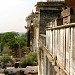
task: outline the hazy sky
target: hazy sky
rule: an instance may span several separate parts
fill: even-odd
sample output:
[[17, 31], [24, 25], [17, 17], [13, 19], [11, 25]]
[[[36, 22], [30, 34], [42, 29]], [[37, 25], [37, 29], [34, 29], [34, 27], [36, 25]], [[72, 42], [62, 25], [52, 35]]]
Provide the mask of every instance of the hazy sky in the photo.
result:
[[[25, 32], [26, 31], [24, 27], [26, 24], [25, 19], [28, 14], [32, 12], [33, 9], [34, 11], [35, 7], [34, 6], [37, 2], [38, 1], [43, 1], [41, 0], [0, 0], [0, 32], [8, 32], [12, 31], [21, 32]], [[46, 0], [42, 0], [44, 1]]]

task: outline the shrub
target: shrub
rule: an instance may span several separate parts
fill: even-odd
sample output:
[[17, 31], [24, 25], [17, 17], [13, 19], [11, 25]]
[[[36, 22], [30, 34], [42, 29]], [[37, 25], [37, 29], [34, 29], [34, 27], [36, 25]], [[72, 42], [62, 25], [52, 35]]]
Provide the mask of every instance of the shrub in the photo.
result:
[[32, 52], [28, 54], [27, 58], [25, 58], [22, 62], [22, 67], [30, 66], [34, 66], [37, 65], [37, 54]]
[[4, 55], [0, 57], [0, 61], [2, 65], [0, 65], [5, 67], [9, 61], [12, 61], [11, 57], [7, 55]]

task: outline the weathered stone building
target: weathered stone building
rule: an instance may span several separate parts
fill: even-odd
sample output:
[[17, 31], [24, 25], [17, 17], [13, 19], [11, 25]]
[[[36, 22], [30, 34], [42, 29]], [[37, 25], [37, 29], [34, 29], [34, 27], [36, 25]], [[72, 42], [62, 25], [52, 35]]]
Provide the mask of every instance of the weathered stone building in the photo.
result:
[[[39, 48], [38, 61], [39, 67], [38, 65], [39, 69], [38, 67], [39, 75], [51, 75], [49, 74], [55, 75], [56, 73], [55, 68], [54, 70], [54, 65], [52, 63], [51, 59], [52, 59], [48, 52], [47, 52], [43, 50], [47, 50], [43, 47], [46, 47], [48, 50], [47, 45], [48, 44], [50, 43], [46, 43], [47, 39], [46, 41], [46, 30], [47, 24], [51, 21], [56, 19], [59, 18], [62, 10], [65, 6], [64, 7], [64, 2], [62, 1], [56, 1], [58, 2], [54, 1], [50, 1], [48, 2], [38, 2], [36, 6], [36, 11], [40, 12], [39, 13]], [[43, 43], [43, 46], [40, 45], [40, 43]], [[48, 34], [47, 37], [49, 36]], [[50, 40], [49, 38], [48, 41]]]
[[27, 47], [29, 47], [30, 51], [36, 52], [36, 51], [38, 47], [38, 36], [39, 32], [38, 25], [39, 24], [38, 21], [39, 20], [38, 17], [39, 13], [37, 12], [34, 13], [33, 11], [26, 19], [27, 23], [27, 28], [26, 26], [28, 35]]
[[36, 6], [36, 11], [38, 11], [40, 13], [39, 18], [39, 30], [40, 34], [44, 33], [45, 34], [46, 33], [46, 29], [47, 23], [53, 20], [54, 19], [59, 17], [63, 7], [64, 7], [64, 2], [62, 1], [60, 2], [53, 1], [49, 2], [38, 2]]
[[75, 75], [75, 47], [74, 49], [75, 45], [74, 46], [75, 42], [75, 19], [74, 15], [75, 15], [74, 9], [70, 6], [68, 8], [68, 3], [67, 5], [68, 0], [64, 1], [52, 0], [54, 1], [50, 0], [47, 0], [47, 2], [38, 2], [36, 5], [36, 12], [34, 14], [33, 22], [33, 26], [34, 32], [33, 30], [34, 36], [32, 46], [33, 46], [33, 50], [38, 52], [38, 75]]
[[34, 35], [34, 33], [33, 22], [34, 16], [34, 12], [32, 10], [32, 13], [26, 18], [27, 24], [27, 26], [25, 27], [27, 30], [27, 46], [29, 50], [32, 50], [32, 46]]

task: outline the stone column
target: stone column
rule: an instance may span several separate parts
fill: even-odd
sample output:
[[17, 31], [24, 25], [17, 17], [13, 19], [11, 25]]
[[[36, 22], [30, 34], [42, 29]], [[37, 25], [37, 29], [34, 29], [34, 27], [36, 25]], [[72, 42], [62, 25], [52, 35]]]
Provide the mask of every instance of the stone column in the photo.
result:
[[48, 59], [48, 75], [50, 75], [50, 63]]
[[38, 53], [38, 75], [41, 75], [41, 50], [39, 48]]
[[43, 67], [44, 65], [43, 70], [43, 75], [46, 75], [46, 55], [44, 53], [44, 60]]

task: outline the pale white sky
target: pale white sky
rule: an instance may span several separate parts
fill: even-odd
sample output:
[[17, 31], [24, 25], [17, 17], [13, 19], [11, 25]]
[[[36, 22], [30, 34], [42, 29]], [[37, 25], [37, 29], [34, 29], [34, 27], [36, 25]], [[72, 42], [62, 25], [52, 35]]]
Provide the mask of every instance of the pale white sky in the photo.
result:
[[12, 31], [21, 32], [25, 32], [26, 31], [24, 27], [26, 25], [25, 18], [28, 14], [32, 12], [33, 9], [34, 11], [35, 7], [34, 6], [37, 2], [38, 1], [47, 1], [45, 0], [0, 0], [0, 33], [3, 32], [8, 32]]

